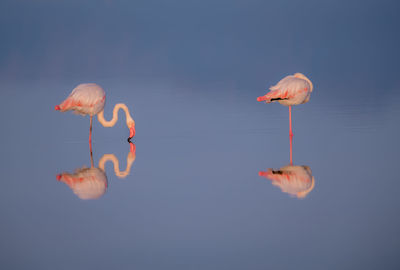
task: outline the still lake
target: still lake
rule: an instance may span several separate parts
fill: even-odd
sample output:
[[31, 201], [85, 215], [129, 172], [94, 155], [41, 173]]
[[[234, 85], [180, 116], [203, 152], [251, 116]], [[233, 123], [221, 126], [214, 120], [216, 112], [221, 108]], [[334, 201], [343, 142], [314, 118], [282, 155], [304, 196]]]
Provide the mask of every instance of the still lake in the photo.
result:
[[[391, 0], [279, 1], [240, 0], [168, 1], [50, 1], [2, 0], [0, 4], [0, 116], [0, 169], [2, 177], [0, 193], [0, 269], [97, 269], [183, 269], [252, 269], [400, 269], [400, 197], [399, 164], [400, 70], [399, 3]], [[95, 118], [93, 129], [93, 167], [88, 142], [90, 118], [53, 110], [79, 83], [94, 82], [102, 86], [107, 94], [105, 118], [110, 119], [114, 104], [122, 102], [128, 106], [136, 123], [136, 135], [131, 146], [126, 140], [129, 134], [123, 112], [119, 114], [121, 120], [112, 128], [103, 128]], [[293, 166], [290, 173], [278, 170], [290, 164], [288, 108], [277, 104], [263, 104], [255, 100], [283, 77], [297, 72], [303, 73], [315, 84], [309, 103], [293, 107]], [[118, 161], [120, 172], [116, 174], [111, 160]], [[276, 173], [266, 178], [269, 168]]]

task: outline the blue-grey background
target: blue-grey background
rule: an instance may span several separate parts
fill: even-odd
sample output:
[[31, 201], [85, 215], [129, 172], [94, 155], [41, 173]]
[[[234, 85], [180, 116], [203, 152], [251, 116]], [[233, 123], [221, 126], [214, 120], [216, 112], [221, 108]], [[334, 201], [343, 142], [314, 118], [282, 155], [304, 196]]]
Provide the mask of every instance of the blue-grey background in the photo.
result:
[[[250, 0], [94, 1], [4, 0], [0, 2], [0, 111], [1, 119], [0, 262], [1, 269], [400, 269], [399, 164], [400, 69], [399, 1], [355, 0], [254, 1]], [[62, 101], [76, 85], [84, 82], [95, 82], [103, 86], [107, 93], [106, 118], [110, 118], [113, 104], [123, 102], [132, 109], [137, 131], [135, 140], [137, 156], [130, 175], [122, 180], [115, 176], [111, 165], [107, 164], [108, 190], [100, 200], [82, 201], [64, 184], [56, 181], [56, 174], [90, 165], [88, 141], [89, 118], [54, 111], [54, 106]], [[315, 86], [310, 102], [293, 108], [294, 148], [294, 164], [311, 166], [316, 186], [304, 200], [292, 198], [257, 174], [261, 170], [280, 167], [289, 164], [288, 109], [280, 104], [260, 104], [255, 100], [280, 78], [300, 71], [312, 80]], [[94, 163], [105, 153], [115, 153], [124, 169], [129, 146], [126, 140], [128, 132], [123, 120], [111, 129], [104, 128], [95, 120], [93, 134]]]

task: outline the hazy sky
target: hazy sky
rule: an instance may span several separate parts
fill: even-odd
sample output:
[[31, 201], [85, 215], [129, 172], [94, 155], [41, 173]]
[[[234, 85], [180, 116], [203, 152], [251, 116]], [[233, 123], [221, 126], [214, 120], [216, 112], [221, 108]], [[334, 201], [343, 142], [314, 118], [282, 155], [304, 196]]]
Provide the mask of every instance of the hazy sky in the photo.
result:
[[400, 4], [396, 1], [356, 1], [352, 0], [314, 1], [238, 1], [232, 0], [208, 1], [5, 1], [0, 2], [0, 33], [2, 40], [0, 47], [0, 76], [1, 80], [28, 79], [62, 79], [93, 80], [99, 77], [157, 78], [196, 81], [239, 81], [244, 77], [253, 80], [278, 78], [285, 74], [299, 71], [327, 81], [331, 86], [341, 88], [343, 84], [356, 86], [393, 88], [400, 85], [399, 80], [392, 80], [399, 72], [398, 63], [400, 59], [398, 51], [400, 44], [398, 29], [400, 22], [397, 12]]

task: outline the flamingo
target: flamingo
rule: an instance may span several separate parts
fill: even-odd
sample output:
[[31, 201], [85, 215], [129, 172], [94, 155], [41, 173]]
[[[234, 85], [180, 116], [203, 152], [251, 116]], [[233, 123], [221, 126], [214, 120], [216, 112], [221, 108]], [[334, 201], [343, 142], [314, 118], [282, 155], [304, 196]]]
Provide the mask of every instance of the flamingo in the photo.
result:
[[63, 112], [71, 110], [77, 114], [86, 115], [90, 115], [90, 122], [89, 143], [91, 147], [92, 127], [92, 119], [94, 115], [97, 115], [98, 121], [105, 127], [113, 127], [118, 120], [118, 113], [119, 109], [125, 110], [126, 118], [126, 124], [130, 130], [130, 134], [128, 139], [128, 143], [135, 134], [135, 122], [130, 115], [128, 107], [125, 104], [121, 103], [116, 104], [113, 110], [113, 118], [109, 121], [105, 120], [104, 115], [104, 111], [105, 101], [106, 97], [105, 92], [102, 87], [94, 83], [87, 83], [83, 84], [80, 84], [72, 90], [71, 94], [60, 104], [55, 106], [55, 110], [59, 110]]
[[[275, 85], [269, 88], [272, 90], [265, 95], [258, 97], [256, 101], [264, 101], [267, 103], [278, 101], [281, 105], [289, 106], [289, 129], [290, 145], [292, 145], [292, 141], [293, 135], [292, 129], [291, 106], [296, 105], [303, 104], [309, 101], [311, 93], [313, 89], [313, 84], [306, 76], [301, 73], [296, 73], [293, 75], [289, 75], [282, 79]], [[292, 152], [290, 152], [290, 156], [292, 157]]]

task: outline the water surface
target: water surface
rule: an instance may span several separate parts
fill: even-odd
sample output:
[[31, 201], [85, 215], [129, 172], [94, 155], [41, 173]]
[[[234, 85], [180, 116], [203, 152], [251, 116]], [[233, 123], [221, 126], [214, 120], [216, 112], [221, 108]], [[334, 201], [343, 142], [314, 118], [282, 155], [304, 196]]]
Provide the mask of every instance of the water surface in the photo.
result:
[[[2, 188], [0, 192], [0, 255], [0, 265], [5, 269], [360, 269], [397, 269], [400, 264], [397, 254], [400, 246], [398, 151], [400, 85], [397, 25], [399, 21], [394, 12], [399, 6], [393, 2], [369, 1], [361, 6], [356, 2], [338, 1], [322, 4], [308, 0], [300, 6], [288, 1], [277, 4], [268, 4], [257, 1], [210, 2], [132, 3], [105, 1], [96, 5], [68, 2], [58, 5], [43, 1], [37, 4], [5, 1], [1, 10], [2, 35], [6, 37], [1, 46], [0, 112], [2, 116], [1, 153]], [[132, 110], [136, 125], [136, 157], [126, 178], [117, 177], [110, 162], [104, 166], [108, 186], [97, 200], [82, 200], [64, 183], [57, 181], [57, 174], [91, 166], [88, 141], [89, 118], [54, 111], [54, 105], [59, 104], [78, 83], [95, 82], [103, 86], [107, 94], [105, 114], [109, 119], [114, 103], [123, 102]], [[280, 105], [259, 103], [255, 100], [282, 77], [296, 72], [303, 72], [312, 80], [315, 87], [310, 102], [293, 108], [293, 157], [295, 165], [309, 167], [315, 180], [313, 188], [301, 199], [284, 192], [258, 173], [269, 168], [279, 169], [289, 164], [288, 108]], [[129, 134], [123, 120], [113, 128], [104, 128], [96, 120], [93, 129], [93, 160], [96, 168], [104, 154], [112, 154], [119, 159], [121, 171], [125, 169], [130, 146], [125, 140]]]

